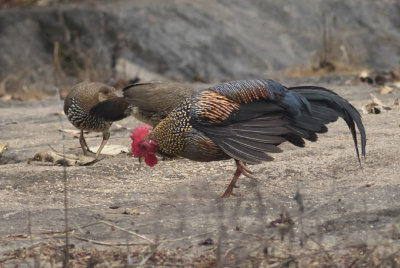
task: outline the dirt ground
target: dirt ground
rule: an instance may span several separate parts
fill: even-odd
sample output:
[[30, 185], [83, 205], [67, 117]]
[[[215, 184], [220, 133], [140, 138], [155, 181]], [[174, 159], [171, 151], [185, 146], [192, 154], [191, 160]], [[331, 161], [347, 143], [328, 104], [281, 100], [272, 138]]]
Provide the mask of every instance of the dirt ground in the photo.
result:
[[[316, 143], [307, 143], [306, 148], [297, 148], [288, 144], [282, 144], [283, 153], [273, 155], [276, 161], [250, 166], [258, 179], [240, 178], [234, 192], [236, 196], [226, 199], [220, 198], [235, 170], [233, 161], [202, 163], [181, 159], [162, 161], [153, 168], [142, 165], [128, 155], [109, 156], [90, 166], [74, 166], [66, 168], [68, 205], [69, 264], [73, 267], [169, 266], [202, 267], [319, 267], [400, 267], [400, 112], [397, 108], [380, 114], [364, 114], [363, 119], [367, 134], [367, 157], [362, 160], [362, 169], [358, 163], [350, 133], [343, 120], [330, 124], [328, 133], [321, 135]], [[50, 150], [49, 145], [61, 153], [63, 146], [60, 118], [62, 104], [55, 98], [32, 102], [0, 102], [0, 145], [8, 143], [9, 147], [0, 158], [0, 267], [62, 267], [65, 224], [63, 167], [48, 163], [26, 162], [38, 152]], [[346, 86], [319, 84], [331, 88], [349, 100], [358, 108], [370, 102], [368, 94], [373, 93], [391, 107], [400, 90], [387, 95], [379, 95], [379, 89], [368, 85]], [[129, 131], [113, 126], [109, 144], [130, 146]], [[81, 154], [78, 139], [66, 132], [64, 142], [68, 152]], [[135, 128], [140, 123], [132, 117], [118, 123], [128, 128]], [[98, 145], [102, 138], [96, 134], [88, 134], [88, 145]], [[61, 116], [65, 128], [73, 129], [65, 116]]]

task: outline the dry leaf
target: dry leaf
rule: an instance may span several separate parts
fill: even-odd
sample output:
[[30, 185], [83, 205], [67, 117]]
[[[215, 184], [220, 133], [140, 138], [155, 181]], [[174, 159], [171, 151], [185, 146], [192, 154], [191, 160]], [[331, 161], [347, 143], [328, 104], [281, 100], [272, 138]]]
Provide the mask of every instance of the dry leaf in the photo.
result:
[[376, 103], [370, 103], [362, 107], [362, 113], [365, 114], [377, 114], [381, 113], [381, 109], [379, 107], [378, 108]]
[[374, 114], [378, 114], [382, 112], [384, 110], [391, 110], [392, 108], [383, 104], [376, 96], [371, 93], [370, 96], [372, 102], [362, 107], [362, 112], [365, 114], [370, 114], [370, 113]]
[[8, 149], [9, 145], [7, 144], [4, 145], [0, 145], [0, 157], [2, 155], [3, 151], [5, 151], [7, 147]]
[[80, 135], [80, 130], [70, 129], [59, 129], [58, 131], [71, 134], [76, 135]]
[[369, 72], [365, 70], [363, 71], [359, 74], [360, 79], [361, 78], [365, 78], [364, 79], [368, 77], [369, 77]]
[[393, 90], [393, 88], [388, 86], [383, 87], [380, 91], [380, 94], [384, 95], [385, 94], [391, 93]]
[[90, 165], [95, 163], [99, 160], [92, 157], [81, 155], [78, 156], [73, 154], [65, 154], [65, 159], [62, 154], [54, 152], [55, 151], [45, 151], [47, 152], [42, 152], [36, 153], [33, 157], [28, 160], [28, 164], [31, 164], [31, 162], [45, 162], [52, 163], [56, 165], [64, 165], [68, 166], [81, 165]]
[[121, 213], [123, 214], [130, 215], [140, 215], [141, 213], [134, 209], [130, 209], [128, 208], [124, 210], [125, 211]]
[[383, 104], [376, 96], [371, 93], [370, 96], [371, 99], [373, 103], [375, 103], [377, 105], [383, 106]]
[[65, 115], [64, 111], [60, 111], [58, 112], [50, 113], [50, 115], [54, 115], [57, 116], [61, 115], [61, 116]]
[[359, 76], [359, 80], [362, 82], [370, 84], [373, 84], [373, 80], [370, 76], [370, 72], [365, 70], [361, 72]]
[[7, 238], [20, 239], [24, 239], [29, 238], [28, 234], [25, 234], [21, 233], [19, 234], [12, 234], [7, 236]]
[[114, 124], [117, 129], [121, 129], [128, 130], [128, 128], [119, 124], [115, 123]]

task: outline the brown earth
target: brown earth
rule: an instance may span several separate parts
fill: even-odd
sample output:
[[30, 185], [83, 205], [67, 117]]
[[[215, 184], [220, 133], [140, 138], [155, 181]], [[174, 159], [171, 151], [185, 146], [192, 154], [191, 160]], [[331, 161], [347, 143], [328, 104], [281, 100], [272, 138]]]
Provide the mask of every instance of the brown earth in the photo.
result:
[[[362, 160], [362, 169], [358, 164], [351, 136], [343, 120], [329, 125], [329, 132], [320, 136], [317, 143], [308, 143], [305, 148], [296, 148], [288, 144], [281, 145], [285, 152], [275, 155], [275, 161], [251, 166], [258, 179], [241, 178], [233, 192], [237, 195], [226, 200], [220, 197], [235, 171], [233, 161], [202, 163], [181, 159], [161, 161], [154, 169], [140, 164], [126, 154], [105, 158], [90, 166], [66, 167], [70, 255], [69, 264], [74, 267], [120, 267], [127, 264], [144, 265], [210, 267], [214, 266], [259, 267], [291, 267], [297, 264], [301, 267], [339, 266], [344, 267], [378, 266], [393, 267], [400, 266], [400, 164], [400, 111], [396, 108], [384, 113], [363, 115], [367, 136], [367, 157]], [[27, 267], [38, 263], [42, 267], [60, 267], [64, 258], [62, 252], [65, 239], [63, 167], [44, 163], [26, 163], [38, 151], [49, 151], [49, 144], [61, 153], [63, 145], [60, 120], [61, 104], [54, 98], [33, 102], [0, 102], [0, 145], [8, 143], [9, 147], [0, 158], [0, 267]], [[369, 93], [378, 94], [379, 89], [367, 85], [349, 86], [328, 86], [348, 99], [358, 108], [369, 102]], [[129, 131], [114, 127], [109, 143], [130, 146]], [[68, 152], [81, 153], [78, 140], [67, 133], [64, 141]], [[391, 107], [400, 89], [379, 98]], [[100, 144], [101, 136], [91, 133], [87, 140], [90, 146]], [[132, 129], [139, 124], [133, 117], [119, 123]], [[294, 198], [299, 191], [305, 209], [302, 213]], [[65, 128], [73, 128], [65, 117], [61, 116]]]

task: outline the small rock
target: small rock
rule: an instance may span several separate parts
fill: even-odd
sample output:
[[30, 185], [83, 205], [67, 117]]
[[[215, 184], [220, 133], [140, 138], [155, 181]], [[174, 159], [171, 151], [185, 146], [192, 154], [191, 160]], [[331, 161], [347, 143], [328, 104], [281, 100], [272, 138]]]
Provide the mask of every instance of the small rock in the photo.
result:
[[213, 239], [209, 238], [208, 238], [203, 241], [199, 243], [199, 245], [208, 246], [213, 245], [214, 243]]

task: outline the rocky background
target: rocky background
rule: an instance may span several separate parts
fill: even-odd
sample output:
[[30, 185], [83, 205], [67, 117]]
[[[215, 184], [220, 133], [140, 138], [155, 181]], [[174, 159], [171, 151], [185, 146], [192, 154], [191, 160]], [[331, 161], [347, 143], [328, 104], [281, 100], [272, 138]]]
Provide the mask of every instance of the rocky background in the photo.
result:
[[254, 77], [283, 77], [319, 75], [329, 73], [353, 73], [363, 69], [389, 70], [400, 62], [400, 2], [396, 0], [358, 0], [348, 1], [294, 0], [282, 2], [269, 0], [242, 1], [238, 0], [200, 1], [179, 0], [175, 1], [155, 0], [126, 1], [122, 0], [110, 1], [2, 0], [0, 14], [0, 95], [15, 92], [31, 93], [36, 92], [55, 93], [55, 87], [67, 86], [83, 80], [93, 80], [114, 83], [135, 78], [181, 80], [189, 82], [211, 82]]

